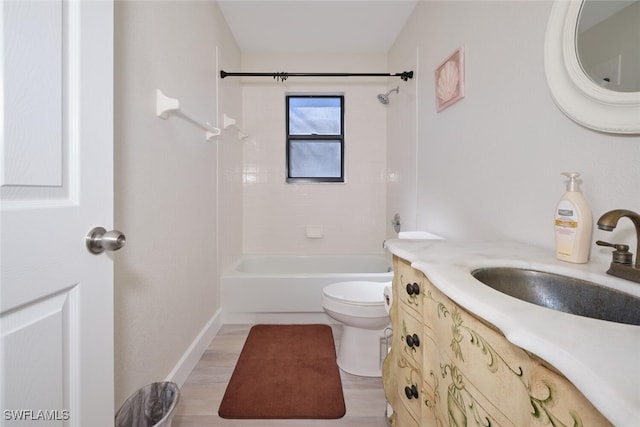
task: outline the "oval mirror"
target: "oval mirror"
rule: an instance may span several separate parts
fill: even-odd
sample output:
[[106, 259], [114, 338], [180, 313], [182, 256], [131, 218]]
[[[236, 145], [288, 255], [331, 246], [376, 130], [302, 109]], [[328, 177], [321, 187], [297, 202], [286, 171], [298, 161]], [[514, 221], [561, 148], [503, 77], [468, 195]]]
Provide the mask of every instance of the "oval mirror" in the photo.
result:
[[640, 92], [640, 0], [613, 1], [591, 0], [584, 0], [579, 15], [576, 36], [576, 45], [577, 55], [583, 70], [592, 81], [610, 90], [621, 92]]
[[640, 133], [640, 70], [632, 67], [640, 67], [640, 1], [612, 0], [603, 1], [593, 0], [557, 0], [552, 7], [545, 42], [545, 69], [550, 90], [557, 105], [570, 118], [586, 127], [606, 132], [636, 134]]

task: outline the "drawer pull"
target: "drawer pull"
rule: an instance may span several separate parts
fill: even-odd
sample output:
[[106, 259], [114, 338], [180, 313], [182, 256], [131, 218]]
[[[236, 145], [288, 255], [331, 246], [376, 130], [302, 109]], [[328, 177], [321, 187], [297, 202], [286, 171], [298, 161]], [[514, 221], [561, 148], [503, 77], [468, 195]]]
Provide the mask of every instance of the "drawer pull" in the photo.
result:
[[415, 348], [420, 346], [420, 342], [419, 338], [417, 334], [413, 334], [413, 340]]
[[411, 347], [419, 347], [420, 343], [420, 342], [419, 338], [417, 334], [412, 334], [414, 335], [407, 335], [405, 339], [408, 346]]
[[416, 283], [410, 284], [412, 283], [408, 283], [406, 286], [406, 291], [408, 295], [419, 295], [420, 293], [420, 288], [418, 284]]
[[413, 396], [411, 387], [407, 386], [406, 386], [404, 390], [407, 398], [410, 399], [412, 399]]
[[417, 387], [415, 384], [411, 386], [412, 387], [406, 386], [404, 390], [407, 398], [409, 399], [416, 398], [416, 400], [419, 396], [418, 389], [417, 391]]

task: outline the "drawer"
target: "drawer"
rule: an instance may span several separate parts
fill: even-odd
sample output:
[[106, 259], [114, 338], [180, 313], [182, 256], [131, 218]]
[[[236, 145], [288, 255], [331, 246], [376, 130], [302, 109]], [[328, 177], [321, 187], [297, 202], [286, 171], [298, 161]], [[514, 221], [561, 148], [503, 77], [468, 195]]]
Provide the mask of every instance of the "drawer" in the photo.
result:
[[424, 346], [423, 331], [423, 325], [422, 321], [415, 317], [413, 311], [401, 305], [398, 318], [399, 334], [399, 347], [403, 356], [411, 360], [413, 365], [418, 367], [422, 366], [423, 360], [423, 350]]
[[411, 362], [401, 355], [398, 359], [397, 374], [396, 380], [398, 397], [396, 401], [400, 401], [407, 409], [411, 414], [413, 418], [417, 420], [421, 418], [421, 413], [422, 379], [422, 375], [420, 370], [414, 366]]
[[416, 316], [422, 316], [423, 307], [424, 285], [423, 283], [425, 279], [422, 273], [412, 268], [409, 263], [403, 260], [399, 260], [397, 264], [399, 281], [397, 295], [399, 300], [402, 304], [416, 313]]

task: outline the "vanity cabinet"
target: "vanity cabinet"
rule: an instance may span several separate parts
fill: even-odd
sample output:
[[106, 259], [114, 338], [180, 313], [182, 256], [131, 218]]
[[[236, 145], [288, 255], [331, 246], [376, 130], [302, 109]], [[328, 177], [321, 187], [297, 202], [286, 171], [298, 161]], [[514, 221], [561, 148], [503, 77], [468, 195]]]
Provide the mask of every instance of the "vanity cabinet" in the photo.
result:
[[392, 426], [401, 427], [430, 426], [590, 426], [612, 426], [567, 379], [539, 358], [510, 343], [497, 329], [461, 308], [431, 284], [426, 276], [401, 258], [394, 256], [393, 303], [391, 310], [393, 329], [392, 349], [384, 361], [383, 380], [386, 396], [394, 411], [389, 420]]

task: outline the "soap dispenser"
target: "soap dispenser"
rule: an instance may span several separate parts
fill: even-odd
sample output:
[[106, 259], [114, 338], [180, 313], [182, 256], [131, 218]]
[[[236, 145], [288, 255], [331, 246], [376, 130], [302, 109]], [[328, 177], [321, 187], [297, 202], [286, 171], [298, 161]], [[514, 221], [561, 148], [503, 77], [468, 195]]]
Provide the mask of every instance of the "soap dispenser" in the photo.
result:
[[593, 225], [593, 220], [591, 211], [583, 195], [580, 190], [578, 178], [581, 174], [574, 172], [565, 172], [561, 174], [568, 178], [566, 192], [557, 205], [555, 215], [555, 231], [556, 255], [559, 260], [575, 263], [586, 263], [589, 258]]

